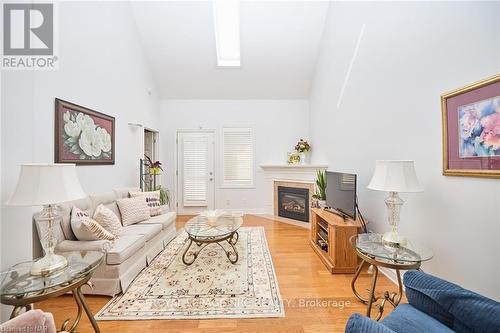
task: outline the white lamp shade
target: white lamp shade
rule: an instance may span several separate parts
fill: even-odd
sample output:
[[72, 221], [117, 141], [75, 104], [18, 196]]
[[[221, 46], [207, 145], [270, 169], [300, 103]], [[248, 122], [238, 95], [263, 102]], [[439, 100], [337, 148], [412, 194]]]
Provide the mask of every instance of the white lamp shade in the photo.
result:
[[22, 164], [21, 171], [15, 191], [7, 203], [7, 205], [18, 206], [39, 206], [59, 203], [84, 198], [86, 195], [81, 186], [76, 173], [75, 164]]
[[379, 160], [376, 164], [375, 170], [372, 178], [368, 186], [369, 189], [381, 191], [394, 192], [420, 192], [423, 190], [421, 187], [417, 178], [414, 166], [414, 161], [388, 160], [385, 161]]

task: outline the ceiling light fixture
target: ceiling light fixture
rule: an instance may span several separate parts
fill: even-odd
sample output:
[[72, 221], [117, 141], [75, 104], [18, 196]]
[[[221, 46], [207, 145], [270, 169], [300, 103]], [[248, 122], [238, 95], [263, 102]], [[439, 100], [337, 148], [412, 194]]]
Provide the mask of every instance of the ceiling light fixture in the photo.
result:
[[220, 67], [241, 67], [240, 50], [240, 29], [239, 0], [213, 0], [213, 6], [214, 22], [217, 57], [217, 65]]

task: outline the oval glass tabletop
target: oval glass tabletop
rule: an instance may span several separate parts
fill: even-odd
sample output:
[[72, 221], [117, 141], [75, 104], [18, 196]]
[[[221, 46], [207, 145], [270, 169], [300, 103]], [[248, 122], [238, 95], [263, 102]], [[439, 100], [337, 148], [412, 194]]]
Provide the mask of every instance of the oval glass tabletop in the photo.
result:
[[382, 235], [375, 233], [365, 233], [354, 236], [356, 249], [369, 256], [379, 259], [387, 260], [394, 263], [415, 263], [429, 260], [433, 257], [433, 253], [429, 249], [416, 245], [409, 241], [405, 247], [395, 248], [384, 245], [382, 241]]
[[185, 227], [186, 232], [193, 238], [221, 238], [229, 235], [237, 231], [243, 223], [242, 215], [223, 214], [223, 215], [213, 218], [209, 218], [205, 216], [199, 215], [190, 219], [186, 224]]
[[0, 296], [13, 296], [39, 292], [52, 288], [71, 283], [75, 280], [86, 276], [97, 268], [103, 260], [104, 256], [103, 252], [93, 251], [76, 251], [74, 252], [67, 252], [57, 253], [67, 258], [68, 265], [63, 269], [50, 275], [44, 276], [39, 276], [31, 275], [30, 271], [33, 261], [26, 261], [13, 266], [7, 270], [0, 273]]

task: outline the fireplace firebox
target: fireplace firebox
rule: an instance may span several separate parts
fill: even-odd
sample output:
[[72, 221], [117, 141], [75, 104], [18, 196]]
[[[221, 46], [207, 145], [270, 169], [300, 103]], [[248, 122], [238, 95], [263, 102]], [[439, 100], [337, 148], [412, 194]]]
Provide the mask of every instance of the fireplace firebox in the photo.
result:
[[282, 186], [278, 186], [278, 214], [279, 216], [293, 219], [305, 222], [309, 222], [309, 208], [309, 189], [305, 188], [299, 188]]

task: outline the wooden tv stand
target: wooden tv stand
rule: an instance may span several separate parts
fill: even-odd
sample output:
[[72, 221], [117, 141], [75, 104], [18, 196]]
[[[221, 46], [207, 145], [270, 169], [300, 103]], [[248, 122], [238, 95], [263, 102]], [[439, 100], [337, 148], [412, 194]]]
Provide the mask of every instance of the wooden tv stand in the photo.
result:
[[[351, 219], [346, 219], [334, 213], [318, 208], [311, 208], [311, 223], [310, 244], [319, 257], [331, 273], [355, 273], [358, 264], [358, 260], [355, 249], [350, 245], [349, 240], [351, 236], [356, 235], [361, 231], [362, 226], [360, 221], [355, 221]], [[322, 249], [318, 243], [319, 239], [327, 244], [327, 250]]]

